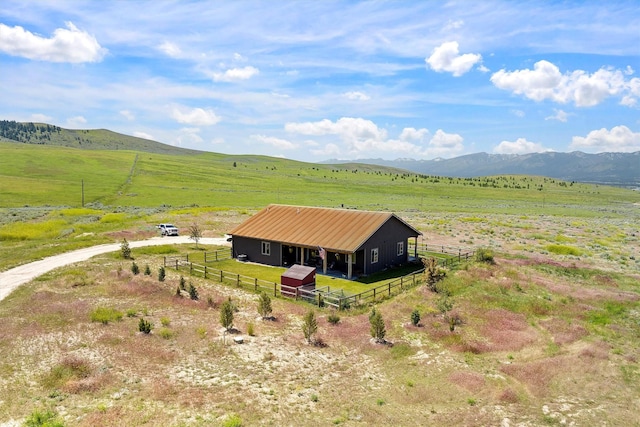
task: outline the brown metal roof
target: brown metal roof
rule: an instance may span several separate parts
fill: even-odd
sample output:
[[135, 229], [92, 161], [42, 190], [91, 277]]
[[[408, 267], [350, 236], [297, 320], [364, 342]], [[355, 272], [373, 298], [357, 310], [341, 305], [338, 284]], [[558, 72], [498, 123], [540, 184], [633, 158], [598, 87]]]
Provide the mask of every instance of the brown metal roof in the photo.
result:
[[318, 247], [337, 252], [354, 252], [385, 223], [393, 218], [403, 224], [417, 236], [422, 234], [392, 213], [380, 212], [281, 205], [269, 205], [231, 231], [231, 235], [278, 242], [296, 246], [309, 247]]

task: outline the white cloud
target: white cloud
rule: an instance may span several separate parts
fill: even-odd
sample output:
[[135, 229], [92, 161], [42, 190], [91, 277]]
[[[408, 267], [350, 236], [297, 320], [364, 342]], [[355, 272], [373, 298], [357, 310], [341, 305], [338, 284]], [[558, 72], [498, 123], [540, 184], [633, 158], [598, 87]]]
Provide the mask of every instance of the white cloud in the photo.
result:
[[251, 66], [247, 66], [242, 68], [235, 68], [229, 69], [221, 73], [219, 72], [215, 72], [211, 74], [214, 81], [219, 82], [230, 82], [243, 80], [247, 80], [258, 74], [259, 74], [259, 69]]
[[549, 149], [544, 148], [541, 144], [529, 141], [524, 138], [518, 138], [515, 142], [507, 141], [503, 141], [497, 146], [493, 148], [493, 153], [500, 154], [523, 154], [550, 151]]
[[344, 92], [344, 97], [350, 100], [354, 100], [363, 101], [369, 100], [370, 98], [369, 96], [362, 92], [356, 91], [350, 91], [345, 93]]
[[174, 107], [171, 113], [171, 117], [180, 123], [199, 126], [209, 126], [214, 125], [222, 119], [209, 109], [195, 108], [188, 110], [182, 108]]
[[462, 136], [458, 134], [449, 134], [440, 129], [439, 128], [429, 142], [429, 146], [426, 151], [427, 156], [444, 157], [451, 157], [462, 153], [464, 149]]
[[177, 136], [173, 145], [181, 147], [188, 147], [193, 145], [198, 144], [203, 142], [203, 138], [199, 134], [201, 129], [197, 128], [181, 128], [180, 131], [180, 135]]
[[514, 110], [511, 110], [511, 113], [517, 117], [521, 118], [525, 117], [525, 112], [521, 110], [516, 109], [512, 109]]
[[311, 150], [311, 153], [315, 156], [332, 156], [336, 157], [340, 155], [340, 150], [339, 146], [333, 143], [328, 143], [321, 149], [315, 149]]
[[181, 56], [182, 52], [179, 46], [174, 43], [166, 41], [157, 47], [157, 48], [168, 56], [173, 58], [177, 58]]
[[634, 132], [625, 126], [615, 126], [610, 131], [605, 128], [597, 130], [591, 131], [586, 137], [574, 136], [570, 145], [570, 149], [591, 152], [631, 152], [640, 151], [640, 132]]
[[36, 113], [37, 114], [32, 114], [29, 121], [35, 122], [38, 123], [51, 123], [53, 120], [53, 118], [44, 114], [40, 114]]
[[628, 105], [635, 103], [636, 97], [640, 96], [640, 79], [636, 78], [627, 81], [624, 74], [632, 71], [629, 66], [625, 72], [608, 68], [601, 68], [592, 75], [580, 69], [562, 74], [557, 66], [547, 61], [543, 60], [535, 63], [533, 70], [526, 69], [509, 72], [503, 69], [493, 74], [490, 81], [500, 89], [507, 90], [536, 101], [550, 100], [562, 104], [573, 102], [576, 106], [585, 107], [596, 106], [609, 96], [623, 95], [622, 105]]
[[274, 137], [270, 137], [263, 135], [251, 135], [251, 139], [256, 140], [256, 141], [270, 145], [280, 149], [293, 149], [297, 148], [297, 145], [287, 140], [279, 138]]
[[338, 135], [346, 145], [349, 152], [358, 153], [370, 150], [382, 148], [387, 137], [387, 133], [385, 129], [380, 129], [376, 124], [371, 121], [360, 118], [353, 118], [343, 117], [335, 122], [325, 119], [319, 122], [287, 123], [284, 127], [287, 132], [297, 133], [305, 135]]
[[118, 113], [128, 120], [133, 121], [131, 120], [135, 120], [135, 117], [133, 113], [132, 113], [128, 110], [122, 110]]
[[474, 65], [482, 60], [481, 54], [472, 54], [470, 53], [459, 55], [459, 46], [457, 42], [452, 42], [446, 42], [434, 49], [430, 57], [425, 59], [425, 61], [431, 69], [437, 72], [450, 72], [457, 77], [462, 75], [469, 71]]
[[555, 114], [551, 116], [546, 117], [545, 120], [556, 120], [562, 122], [567, 122], [569, 114], [564, 111], [560, 109], [554, 109]]
[[422, 141], [427, 134], [428, 134], [428, 130], [424, 128], [419, 129], [411, 128], [404, 128], [400, 134], [399, 139], [403, 141]]
[[79, 30], [72, 22], [66, 22], [67, 29], [57, 28], [51, 38], [45, 38], [30, 32], [19, 26], [10, 27], [0, 23], [0, 50], [8, 54], [41, 61], [78, 63], [89, 62], [100, 62], [108, 50], [101, 47], [95, 38], [89, 34]]
[[66, 122], [69, 127], [77, 127], [82, 126], [87, 123], [87, 120], [82, 116], [76, 116], [68, 118]]
[[155, 140], [153, 136], [147, 133], [143, 132], [135, 132], [132, 134], [136, 137], [151, 140]]
[[352, 118], [344, 117], [334, 122], [326, 119], [317, 122], [287, 123], [285, 127], [286, 132], [318, 136], [337, 135], [343, 143], [337, 153], [335, 147], [326, 145], [324, 149], [312, 151], [316, 154], [328, 154], [327, 149], [333, 155], [339, 155], [361, 157], [369, 157], [386, 153], [392, 153], [396, 155], [407, 155], [420, 157], [429, 156], [450, 156], [461, 153], [464, 149], [462, 136], [455, 134], [448, 134], [439, 129], [431, 138], [425, 146], [424, 142], [428, 137], [428, 129], [403, 128], [397, 140], [388, 138], [387, 130], [379, 127], [372, 121], [360, 118]]

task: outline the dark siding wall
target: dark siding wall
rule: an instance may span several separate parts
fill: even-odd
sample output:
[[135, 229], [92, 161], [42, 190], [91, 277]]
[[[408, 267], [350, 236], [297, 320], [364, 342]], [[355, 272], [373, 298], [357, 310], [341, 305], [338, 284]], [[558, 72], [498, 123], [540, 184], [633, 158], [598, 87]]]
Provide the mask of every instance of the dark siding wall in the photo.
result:
[[249, 261], [261, 263], [276, 266], [280, 266], [281, 262], [281, 244], [278, 242], [271, 242], [271, 252], [270, 256], [262, 255], [262, 240], [251, 239], [237, 236], [233, 236], [233, 250], [234, 258], [241, 254], [247, 254]]
[[[388, 221], [363, 245], [364, 250], [365, 272], [369, 274], [379, 271], [391, 266], [406, 263], [408, 259], [408, 238], [415, 234], [398, 220], [392, 218]], [[371, 250], [378, 247], [378, 263], [371, 264]], [[400, 256], [397, 255], [397, 242], [403, 242], [404, 246], [404, 253]]]

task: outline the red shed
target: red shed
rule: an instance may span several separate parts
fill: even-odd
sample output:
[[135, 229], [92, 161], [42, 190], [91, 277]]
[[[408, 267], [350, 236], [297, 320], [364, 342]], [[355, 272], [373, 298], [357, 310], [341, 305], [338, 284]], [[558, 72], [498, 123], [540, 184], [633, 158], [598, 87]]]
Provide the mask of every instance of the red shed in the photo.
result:
[[297, 264], [296, 264], [291, 267], [283, 274], [281, 276], [281, 294], [289, 296], [296, 296], [296, 288], [304, 287], [306, 289], [315, 289], [315, 284], [316, 268]]

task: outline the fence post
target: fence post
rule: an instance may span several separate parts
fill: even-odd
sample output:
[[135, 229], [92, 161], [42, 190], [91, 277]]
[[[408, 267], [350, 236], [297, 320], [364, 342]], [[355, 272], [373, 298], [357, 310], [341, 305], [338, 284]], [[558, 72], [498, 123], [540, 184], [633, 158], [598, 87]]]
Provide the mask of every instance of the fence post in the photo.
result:
[[176, 272], [179, 268], [179, 261], [176, 257], [176, 262], [175, 260], [176, 266]]
[[205, 264], [204, 269], [204, 278], [207, 279], [207, 267]]
[[189, 274], [192, 275], [193, 275], [193, 263], [190, 263], [189, 266]]
[[274, 282], [274, 297], [278, 296], [277, 295], [277, 284], [278, 283]]
[[163, 266], [166, 267], [167, 265], [167, 259], [165, 255], [163, 258]]
[[223, 274], [223, 270], [220, 270], [220, 283], [224, 282], [223, 281], [223, 277], [224, 279]]
[[240, 284], [240, 274], [237, 274], [237, 285], [239, 288]]
[[389, 282], [388, 287], [388, 295], [391, 296], [391, 282]]
[[204, 255], [204, 262], [206, 265], [207, 261], [207, 253], [205, 250]]
[[189, 255], [187, 252], [186, 257], [186, 262], [189, 262]]
[[254, 278], [254, 291], [257, 291], [258, 284], [257, 283], [258, 279], [256, 278]]

